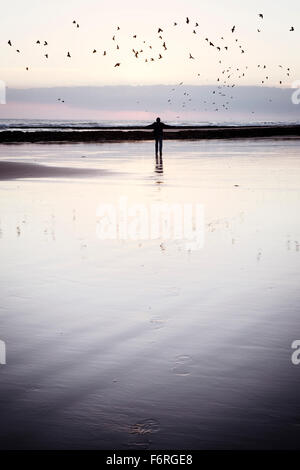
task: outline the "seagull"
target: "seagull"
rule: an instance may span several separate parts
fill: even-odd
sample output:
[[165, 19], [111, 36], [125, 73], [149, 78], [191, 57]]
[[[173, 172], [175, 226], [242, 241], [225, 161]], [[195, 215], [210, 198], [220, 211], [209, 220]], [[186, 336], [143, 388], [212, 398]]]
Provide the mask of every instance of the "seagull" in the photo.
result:
[[189, 24], [189, 19], [190, 18], [186, 17], [186, 24]]
[[44, 46], [47, 46], [48, 45], [47, 41], [44, 41]]
[[104, 51], [103, 54], [103, 56], [106, 56], [106, 51]]
[[264, 15], [260, 13], [259, 16], [259, 17], [263, 19], [264, 17]]
[[94, 48], [93, 53], [96, 53], [98, 51], [95, 49]]
[[178, 23], [174, 22], [174, 26], [177, 26], [177, 24]]
[[67, 57], [71, 58], [70, 52], [68, 52], [67, 55]]
[[293, 26], [290, 28], [290, 32], [296, 31], [295, 30]]
[[45, 56], [48, 60], [48, 54], [45, 54]]
[[116, 63], [114, 67], [119, 67], [120, 65], [120, 63]]
[[8, 43], [11, 47], [12, 45], [11, 40], [9, 40]]
[[194, 58], [191, 54], [190, 52], [189, 57], [190, 59], [194, 59]]
[[158, 34], [163, 32], [164, 31], [160, 28], [158, 28]]
[[236, 26], [233, 26], [231, 30], [233, 34], [235, 32]]
[[167, 48], [165, 42], [163, 44], [164, 49], [167, 50]]
[[28, 69], [30, 68], [26, 67], [26, 71], [30, 70]]
[[40, 44], [40, 40], [38, 40], [37, 39], [36, 44]]

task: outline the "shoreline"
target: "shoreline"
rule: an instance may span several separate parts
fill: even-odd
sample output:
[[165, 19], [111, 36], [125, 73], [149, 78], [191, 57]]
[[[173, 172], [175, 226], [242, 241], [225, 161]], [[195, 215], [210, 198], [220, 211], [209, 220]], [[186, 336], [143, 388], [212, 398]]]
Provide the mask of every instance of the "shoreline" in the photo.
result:
[[[28, 129], [20, 130], [4, 131], [0, 132], [0, 143], [4, 144], [9, 143], [18, 143], [81, 142], [105, 142], [130, 141], [153, 140], [153, 133], [151, 129], [145, 129], [142, 127], [102, 127], [100, 128], [76, 128], [73, 130], [39, 130], [29, 131]], [[300, 138], [300, 125], [271, 125], [269, 126], [228, 126], [193, 127], [175, 126], [171, 129], [165, 130], [164, 135], [164, 140], [189, 140], [222, 139], [239, 139], [260, 138], [287, 137]]]

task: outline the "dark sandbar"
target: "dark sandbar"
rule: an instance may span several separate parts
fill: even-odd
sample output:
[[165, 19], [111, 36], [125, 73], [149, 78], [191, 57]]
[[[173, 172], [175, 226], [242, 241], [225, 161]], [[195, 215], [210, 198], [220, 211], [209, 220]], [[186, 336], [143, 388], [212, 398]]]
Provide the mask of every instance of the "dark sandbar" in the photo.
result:
[[[153, 135], [151, 130], [147, 130], [141, 127], [119, 127], [107, 128], [77, 128], [72, 130], [68, 129], [52, 130], [40, 130], [28, 131], [30, 129], [6, 131], [0, 132], [0, 143], [49, 143], [53, 142], [57, 143], [72, 142], [107, 142], [130, 141], [153, 140]], [[230, 126], [222, 127], [213, 126], [207, 127], [174, 127], [165, 131], [164, 139], [168, 140], [190, 140], [213, 139], [232, 139], [255, 138], [289, 137], [300, 138], [300, 125], [269, 125], [267, 126], [248, 126], [234, 127]]]
[[8, 180], [24, 178], [46, 178], [59, 177], [66, 178], [71, 177], [75, 178], [88, 177], [95, 177], [107, 173], [105, 170], [73, 168], [63, 167], [54, 167], [32, 163], [14, 162], [0, 161], [0, 180]]

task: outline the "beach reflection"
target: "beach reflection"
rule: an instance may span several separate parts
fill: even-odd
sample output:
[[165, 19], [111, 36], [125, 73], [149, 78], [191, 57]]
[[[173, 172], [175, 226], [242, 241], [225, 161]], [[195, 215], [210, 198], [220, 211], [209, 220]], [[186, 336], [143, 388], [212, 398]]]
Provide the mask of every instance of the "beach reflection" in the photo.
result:
[[[59, 449], [117, 449], [140, 448], [163, 449], [229, 449], [293, 447], [300, 444], [300, 373], [290, 360], [292, 340], [299, 339], [300, 148], [299, 141], [268, 141], [168, 142], [167, 168], [162, 177], [163, 161], [153, 162], [152, 142], [109, 144], [0, 146], [2, 160], [45, 163], [57, 167], [98, 170], [94, 178], [66, 174], [62, 177], [34, 178], [0, 181], [0, 243], [1, 271], [0, 339], [7, 345], [7, 365], [0, 367], [0, 448]], [[99, 203], [118, 201], [120, 196], [128, 196], [128, 204], [201, 203], [205, 206], [205, 244], [202, 250], [188, 252], [179, 239], [99, 240], [96, 235], [96, 213]]]

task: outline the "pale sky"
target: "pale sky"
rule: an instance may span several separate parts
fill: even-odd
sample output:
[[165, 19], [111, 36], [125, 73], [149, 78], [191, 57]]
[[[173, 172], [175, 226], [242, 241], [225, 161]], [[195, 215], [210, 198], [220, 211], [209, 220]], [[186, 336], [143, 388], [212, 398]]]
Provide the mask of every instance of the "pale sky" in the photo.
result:
[[[264, 0], [247, 2], [236, 0], [152, 0], [147, 2], [142, 0], [114, 1], [86, 0], [10, 0], [1, 6], [0, 33], [1, 55], [0, 79], [5, 81], [9, 87], [55, 86], [121, 84], [170, 84], [182, 81], [191, 84], [214, 84], [225, 67], [237, 67], [245, 72], [245, 77], [238, 81], [240, 85], [258, 85], [268, 75], [267, 84], [278, 87], [281, 79], [284, 86], [289, 86], [292, 81], [300, 78], [299, 44], [300, 40], [300, 2], [295, 0], [278, 1]], [[223, 47], [220, 53], [204, 39], [208, 38], [216, 46]], [[158, 38], [157, 27], [163, 28], [163, 41]], [[137, 60], [134, 56], [133, 49], [144, 51]], [[48, 46], [36, 45], [37, 39], [48, 42]], [[290, 77], [279, 66], [291, 68]], [[268, 73], [258, 68], [257, 64], [266, 65]], [[145, 63], [145, 58], [155, 58], [155, 62]], [[190, 25], [184, 23], [187, 15], [190, 19]], [[116, 62], [121, 62], [120, 68], [113, 68]], [[79, 28], [72, 24], [73, 19], [79, 23]], [[230, 33], [234, 24], [236, 28], [235, 34]], [[292, 25], [296, 28], [294, 32], [288, 32]], [[168, 50], [164, 50], [162, 46], [165, 40]], [[264, 14], [263, 20], [258, 17], [259, 12]], [[160, 52], [164, 59], [157, 60]], [[103, 50], [107, 50], [107, 56], [103, 57]], [[188, 59], [190, 52], [195, 60]], [[45, 53], [49, 54], [49, 60], [44, 57]], [[6, 43], [10, 38], [12, 47]], [[66, 57], [69, 50], [72, 58]], [[95, 47], [98, 53], [91, 53]], [[246, 51], [243, 55], [240, 46]], [[173, 26], [174, 20], [179, 26]], [[116, 50], [117, 43], [121, 49]], [[200, 26], [195, 28], [196, 21]], [[229, 48], [226, 53], [225, 44]], [[193, 28], [198, 34], [193, 34]], [[117, 40], [112, 40], [114, 34]]]
[[[300, 79], [299, 45], [300, 41], [300, 2], [295, 0], [277, 1], [263, 0], [247, 2], [238, 0], [154, 0], [147, 2], [140, 0], [116, 1], [80, 0], [11, 0], [1, 5], [0, 30], [0, 80], [4, 81], [8, 89], [56, 87], [119, 85], [177, 85], [182, 81], [186, 85], [224, 85], [290, 88], [295, 81]], [[18, 102], [13, 102], [0, 109], [0, 117], [18, 115]], [[53, 116], [58, 109], [58, 114], [62, 116], [62, 107], [52, 109]], [[159, 27], [163, 30], [161, 40], [157, 31]], [[132, 49], [140, 51], [137, 60]], [[79, 23], [79, 29], [73, 23], [73, 19]], [[27, 104], [29, 116], [31, 103]], [[65, 115], [73, 114], [71, 108]], [[186, 25], [186, 16], [191, 21]], [[12, 41], [12, 46], [8, 46], [8, 40]], [[259, 18], [259, 13], [264, 15], [263, 19]], [[289, 31], [293, 25], [296, 31]], [[116, 63], [120, 63], [120, 67], [114, 67]], [[43, 113], [47, 104], [43, 103]], [[69, 51], [72, 58], [66, 57]], [[164, 41], [168, 50], [162, 46]], [[235, 25], [235, 32], [230, 32]], [[35, 44], [38, 39], [42, 44]], [[108, 55], [103, 56], [104, 49]]]

